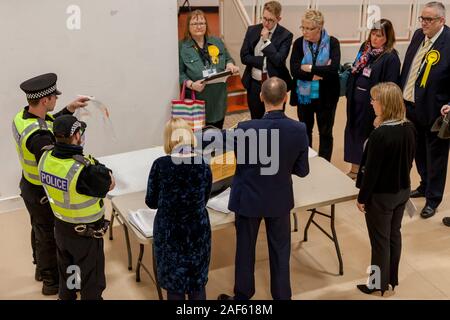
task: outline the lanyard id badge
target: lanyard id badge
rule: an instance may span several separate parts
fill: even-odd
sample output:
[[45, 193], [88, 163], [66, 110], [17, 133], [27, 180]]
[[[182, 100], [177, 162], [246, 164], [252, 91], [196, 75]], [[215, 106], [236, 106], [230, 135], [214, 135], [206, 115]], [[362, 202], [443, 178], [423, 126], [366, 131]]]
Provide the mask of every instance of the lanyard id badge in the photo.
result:
[[217, 72], [216, 68], [208, 68], [202, 71], [203, 78], [205, 78], [211, 75], [213, 75], [217, 73]]
[[363, 73], [362, 73], [365, 77], [370, 78], [372, 70], [370, 67], [366, 67], [363, 69]]

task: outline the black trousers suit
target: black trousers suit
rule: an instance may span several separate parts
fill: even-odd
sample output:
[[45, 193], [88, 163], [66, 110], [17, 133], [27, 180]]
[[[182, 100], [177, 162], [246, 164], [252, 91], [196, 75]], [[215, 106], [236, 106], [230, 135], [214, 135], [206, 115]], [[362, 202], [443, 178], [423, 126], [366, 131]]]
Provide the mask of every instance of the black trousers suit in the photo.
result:
[[417, 141], [415, 159], [418, 172], [421, 178], [421, 181], [418, 190], [424, 194], [426, 198], [426, 204], [433, 208], [437, 208], [442, 200], [445, 187], [448, 162], [449, 144], [449, 140], [437, 138], [437, 132], [430, 132], [431, 126], [420, 125], [418, 122], [414, 104], [405, 101], [407, 118], [414, 124], [417, 131]]
[[365, 206], [366, 211], [365, 215], [371, 246], [371, 265], [380, 267], [380, 288], [376, 289], [387, 290], [389, 284], [394, 286], [398, 285], [398, 274], [402, 243], [401, 234], [401, 224], [404, 212], [405, 205], [409, 198], [410, 188], [399, 191], [400, 192], [393, 194], [382, 194], [376, 193], [372, 194], [370, 201]]
[[290, 271], [291, 231], [290, 213], [288, 212], [280, 217], [248, 217], [237, 214], [235, 222], [237, 238], [237, 242], [235, 268], [235, 300], [247, 300], [251, 299], [255, 292], [255, 281], [254, 276], [256, 243], [260, 224], [262, 219], [264, 219], [266, 230], [269, 250], [271, 289], [271, 293], [274, 300], [291, 300]]

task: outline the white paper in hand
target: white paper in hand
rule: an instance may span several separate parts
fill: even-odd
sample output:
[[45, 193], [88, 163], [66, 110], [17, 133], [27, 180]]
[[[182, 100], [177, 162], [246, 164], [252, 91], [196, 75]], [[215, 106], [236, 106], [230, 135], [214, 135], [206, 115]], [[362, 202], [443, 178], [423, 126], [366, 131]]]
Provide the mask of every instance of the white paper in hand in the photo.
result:
[[417, 211], [417, 208], [413, 202], [412, 202], [410, 198], [406, 203], [405, 208], [405, 212], [412, 218]]
[[228, 203], [229, 201], [231, 188], [227, 188], [227, 189], [218, 195], [208, 200], [207, 207], [208, 207], [214, 210], [225, 213], [229, 213], [231, 212], [228, 208]]

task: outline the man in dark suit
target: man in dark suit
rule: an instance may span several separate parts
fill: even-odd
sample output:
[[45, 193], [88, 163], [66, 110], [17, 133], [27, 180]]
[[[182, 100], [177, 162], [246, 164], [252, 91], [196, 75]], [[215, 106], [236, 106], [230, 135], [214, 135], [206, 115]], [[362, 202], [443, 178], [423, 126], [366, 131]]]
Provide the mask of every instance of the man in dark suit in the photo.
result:
[[266, 78], [275, 76], [281, 78], [290, 86], [291, 80], [290, 74], [286, 66], [286, 60], [289, 54], [293, 38], [293, 34], [279, 24], [281, 11], [281, 4], [276, 1], [270, 1], [265, 4], [263, 10], [262, 23], [248, 27], [240, 53], [241, 61], [246, 67], [242, 78], [242, 82], [247, 91], [247, 100], [252, 119], [260, 119], [264, 114], [264, 104], [260, 101], [261, 84]]
[[411, 198], [426, 197], [426, 203], [421, 212], [421, 218], [428, 218], [434, 215], [438, 206], [442, 200], [446, 177], [449, 147], [449, 140], [444, 140], [437, 137], [437, 133], [430, 131], [433, 123], [440, 115], [440, 110], [442, 106], [450, 102], [450, 30], [445, 24], [445, 6], [439, 2], [428, 2], [424, 7], [419, 18], [422, 28], [417, 30], [414, 34], [405, 56], [400, 81], [407, 110], [407, 118], [413, 122], [417, 130], [416, 165], [421, 178], [420, 186], [411, 192]]
[[[271, 292], [273, 298], [287, 300], [291, 298], [290, 276], [289, 267], [291, 239], [291, 228], [290, 211], [294, 206], [294, 199], [291, 174], [303, 177], [309, 173], [308, 152], [308, 141], [305, 124], [286, 117], [282, 109], [287, 97], [287, 86], [284, 81], [276, 77], [272, 77], [264, 82], [262, 86], [261, 98], [265, 105], [266, 113], [263, 118], [240, 123], [235, 131], [235, 147], [237, 158], [236, 172], [233, 181], [228, 208], [235, 212], [235, 222], [237, 239], [236, 243], [234, 300], [248, 300], [255, 294], [255, 284], [254, 275], [256, 242], [261, 221], [264, 217], [269, 249]], [[221, 294], [218, 299], [230, 299], [229, 295]], [[262, 153], [270, 151], [270, 162]]]

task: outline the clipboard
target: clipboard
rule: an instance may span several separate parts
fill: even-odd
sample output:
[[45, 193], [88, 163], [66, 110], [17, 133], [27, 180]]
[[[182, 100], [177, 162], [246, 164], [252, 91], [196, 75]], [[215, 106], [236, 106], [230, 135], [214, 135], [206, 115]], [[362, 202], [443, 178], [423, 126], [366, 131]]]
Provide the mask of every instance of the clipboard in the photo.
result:
[[209, 84], [225, 82], [230, 75], [232, 75], [232, 72], [230, 71], [224, 71], [222, 72], [216, 73], [202, 79], [203, 80], [205, 84]]

